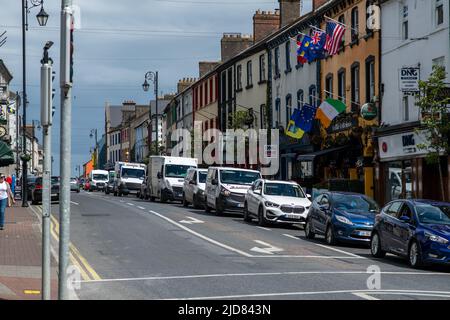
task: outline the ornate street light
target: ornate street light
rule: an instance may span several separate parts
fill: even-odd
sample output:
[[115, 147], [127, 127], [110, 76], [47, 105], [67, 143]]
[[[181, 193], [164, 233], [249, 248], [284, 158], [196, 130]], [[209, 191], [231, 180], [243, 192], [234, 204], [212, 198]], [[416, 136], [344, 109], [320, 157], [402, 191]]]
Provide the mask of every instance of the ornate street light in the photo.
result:
[[[154, 84], [155, 104], [156, 110], [155, 121], [156, 135], [155, 133], [156, 141], [156, 152], [159, 156], [159, 140], [158, 123], [159, 119], [158, 108], [158, 71], [154, 72], [150, 71], [146, 73], [144, 78], [145, 80], [142, 86], [144, 91], [148, 93], [150, 86], [149, 81], [153, 83]], [[150, 106], [149, 115], [150, 121], [149, 142], [149, 156], [151, 151], [152, 133], [153, 135], [152, 124], [151, 104], [150, 102]]]
[[42, 0], [41, 9], [37, 15], [36, 16], [37, 19], [40, 26], [46, 26], [49, 16], [45, 11], [43, 7], [43, 2]]

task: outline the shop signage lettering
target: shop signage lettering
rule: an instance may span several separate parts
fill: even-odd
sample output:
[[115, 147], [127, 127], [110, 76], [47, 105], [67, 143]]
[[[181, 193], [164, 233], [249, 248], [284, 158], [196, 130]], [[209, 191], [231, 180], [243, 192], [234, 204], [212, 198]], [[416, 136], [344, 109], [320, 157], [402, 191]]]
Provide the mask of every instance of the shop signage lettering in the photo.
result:
[[386, 161], [393, 160], [404, 157], [421, 156], [427, 154], [427, 150], [419, 149], [417, 145], [426, 142], [426, 135], [422, 132], [417, 133], [413, 132], [408, 132], [401, 134], [397, 134], [389, 136], [379, 137], [379, 143], [380, 157], [381, 161]]
[[357, 118], [356, 120], [350, 115], [348, 115], [344, 117], [340, 117], [335, 119], [327, 130], [328, 133], [335, 133], [348, 130], [355, 126], [357, 126]]
[[406, 67], [400, 69], [399, 79], [399, 83], [400, 91], [407, 93], [410, 93], [419, 92], [420, 69], [421, 68], [413, 67]]

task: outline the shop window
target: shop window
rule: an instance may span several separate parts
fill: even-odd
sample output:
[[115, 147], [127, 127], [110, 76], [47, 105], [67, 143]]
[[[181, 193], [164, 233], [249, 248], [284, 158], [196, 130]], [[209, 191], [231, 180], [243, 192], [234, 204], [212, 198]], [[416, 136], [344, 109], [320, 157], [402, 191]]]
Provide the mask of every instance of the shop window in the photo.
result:
[[405, 161], [396, 161], [387, 163], [385, 169], [385, 175], [386, 179], [385, 183], [386, 187], [386, 202], [393, 200], [400, 199], [408, 199], [413, 197], [412, 182], [413, 182], [412, 169], [412, 163], [410, 159]]

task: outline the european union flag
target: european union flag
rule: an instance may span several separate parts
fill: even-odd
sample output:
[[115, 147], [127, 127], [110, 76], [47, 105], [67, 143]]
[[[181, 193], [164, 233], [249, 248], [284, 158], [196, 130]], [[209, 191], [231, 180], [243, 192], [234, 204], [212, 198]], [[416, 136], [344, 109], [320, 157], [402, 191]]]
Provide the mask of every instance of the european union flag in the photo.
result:
[[296, 121], [296, 126], [305, 132], [309, 132], [311, 131], [313, 126], [313, 122], [315, 118], [317, 110], [317, 108], [312, 106], [308, 104], [304, 104], [302, 108], [299, 112], [298, 124]]

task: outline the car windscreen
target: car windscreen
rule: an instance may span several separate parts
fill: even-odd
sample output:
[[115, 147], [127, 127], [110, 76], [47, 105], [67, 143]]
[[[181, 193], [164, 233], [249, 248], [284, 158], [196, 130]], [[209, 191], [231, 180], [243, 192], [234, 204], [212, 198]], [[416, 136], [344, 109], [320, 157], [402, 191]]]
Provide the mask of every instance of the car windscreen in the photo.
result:
[[93, 180], [97, 180], [106, 181], [108, 180], [108, 175], [104, 174], [93, 174]]
[[429, 224], [433, 224], [450, 225], [450, 205], [440, 205], [422, 204], [417, 206], [416, 207], [417, 215], [420, 223]]
[[220, 173], [220, 179], [222, 183], [227, 184], [247, 185], [251, 185], [255, 181], [261, 177], [259, 172], [246, 171], [238, 170], [221, 170]]
[[379, 212], [379, 207], [377, 203], [371, 199], [365, 196], [359, 195], [354, 195], [336, 194], [333, 195], [334, 209], [340, 210], [351, 213], [356, 213], [361, 214], [368, 213], [366, 214]]
[[56, 184], [60, 182], [60, 178], [58, 177], [51, 177], [51, 182], [52, 184]]
[[197, 173], [199, 174], [199, 183], [206, 183], [207, 173], [208, 172], [201, 172]]
[[191, 168], [195, 168], [196, 167], [185, 165], [181, 165], [167, 164], [165, 167], [165, 177], [168, 178], [185, 178], [189, 169]]
[[145, 170], [141, 169], [127, 168], [122, 168], [122, 178], [135, 178], [143, 180], [145, 175]]
[[297, 197], [295, 198], [306, 198], [306, 197], [303, 191], [299, 186], [290, 184], [280, 183], [266, 183], [264, 187], [264, 194], [272, 196]]

